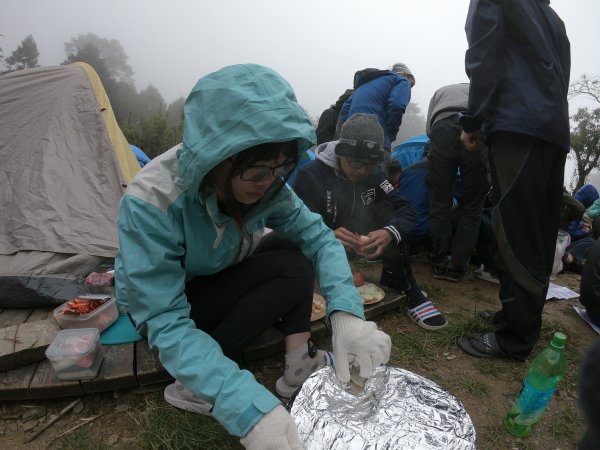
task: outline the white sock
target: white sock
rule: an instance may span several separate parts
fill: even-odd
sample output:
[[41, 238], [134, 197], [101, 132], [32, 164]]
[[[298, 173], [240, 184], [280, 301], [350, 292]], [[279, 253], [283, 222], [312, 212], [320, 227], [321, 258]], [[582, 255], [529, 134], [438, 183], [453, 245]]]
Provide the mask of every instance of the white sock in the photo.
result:
[[310, 340], [291, 353], [285, 355], [284, 381], [290, 386], [299, 386], [320, 366], [333, 365], [333, 358], [331, 353], [316, 349]]

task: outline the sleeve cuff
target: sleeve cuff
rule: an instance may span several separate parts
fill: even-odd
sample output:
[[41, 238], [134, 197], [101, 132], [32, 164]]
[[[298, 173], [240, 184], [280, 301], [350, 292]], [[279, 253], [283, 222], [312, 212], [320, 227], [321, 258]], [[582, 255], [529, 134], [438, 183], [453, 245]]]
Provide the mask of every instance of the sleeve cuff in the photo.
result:
[[480, 129], [483, 121], [481, 117], [469, 115], [464, 112], [460, 112], [458, 115], [458, 121], [462, 126], [464, 131], [468, 133], [474, 132]]
[[394, 226], [390, 225], [389, 226], [385, 226], [384, 229], [390, 233], [396, 242], [396, 244], [399, 244], [401, 240], [401, 236], [399, 232]]

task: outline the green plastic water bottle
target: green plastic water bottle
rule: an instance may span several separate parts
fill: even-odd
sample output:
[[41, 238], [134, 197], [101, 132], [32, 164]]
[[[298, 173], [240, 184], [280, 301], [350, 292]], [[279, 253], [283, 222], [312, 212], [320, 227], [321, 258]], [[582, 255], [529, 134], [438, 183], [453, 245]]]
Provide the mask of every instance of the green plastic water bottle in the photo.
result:
[[566, 339], [564, 333], [556, 332], [552, 338], [551, 345], [546, 348], [534, 358], [524, 382], [524, 388], [508, 412], [504, 420], [505, 428], [512, 434], [519, 437], [530, 436], [533, 427], [541, 418], [555, 390], [558, 383], [564, 375], [566, 366], [566, 361], [563, 351]]

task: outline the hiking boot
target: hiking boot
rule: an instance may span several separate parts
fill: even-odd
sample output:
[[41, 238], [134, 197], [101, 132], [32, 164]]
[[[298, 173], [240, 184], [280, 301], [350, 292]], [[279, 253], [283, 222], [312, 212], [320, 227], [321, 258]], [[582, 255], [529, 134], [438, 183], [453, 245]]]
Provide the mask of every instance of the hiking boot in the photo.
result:
[[438, 266], [432, 266], [432, 277], [438, 279], [449, 280], [447, 281], [457, 282], [461, 281], [464, 275], [463, 272], [457, 271], [452, 269], [448, 267]]

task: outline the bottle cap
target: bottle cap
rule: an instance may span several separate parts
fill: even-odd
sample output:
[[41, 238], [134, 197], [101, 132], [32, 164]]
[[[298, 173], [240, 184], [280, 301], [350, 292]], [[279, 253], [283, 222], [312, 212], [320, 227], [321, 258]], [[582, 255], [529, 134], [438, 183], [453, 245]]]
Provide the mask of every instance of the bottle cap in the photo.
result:
[[566, 339], [566, 335], [560, 332], [556, 332], [553, 336], [551, 343], [551, 345], [557, 348], [564, 348], [565, 343], [567, 338]]

